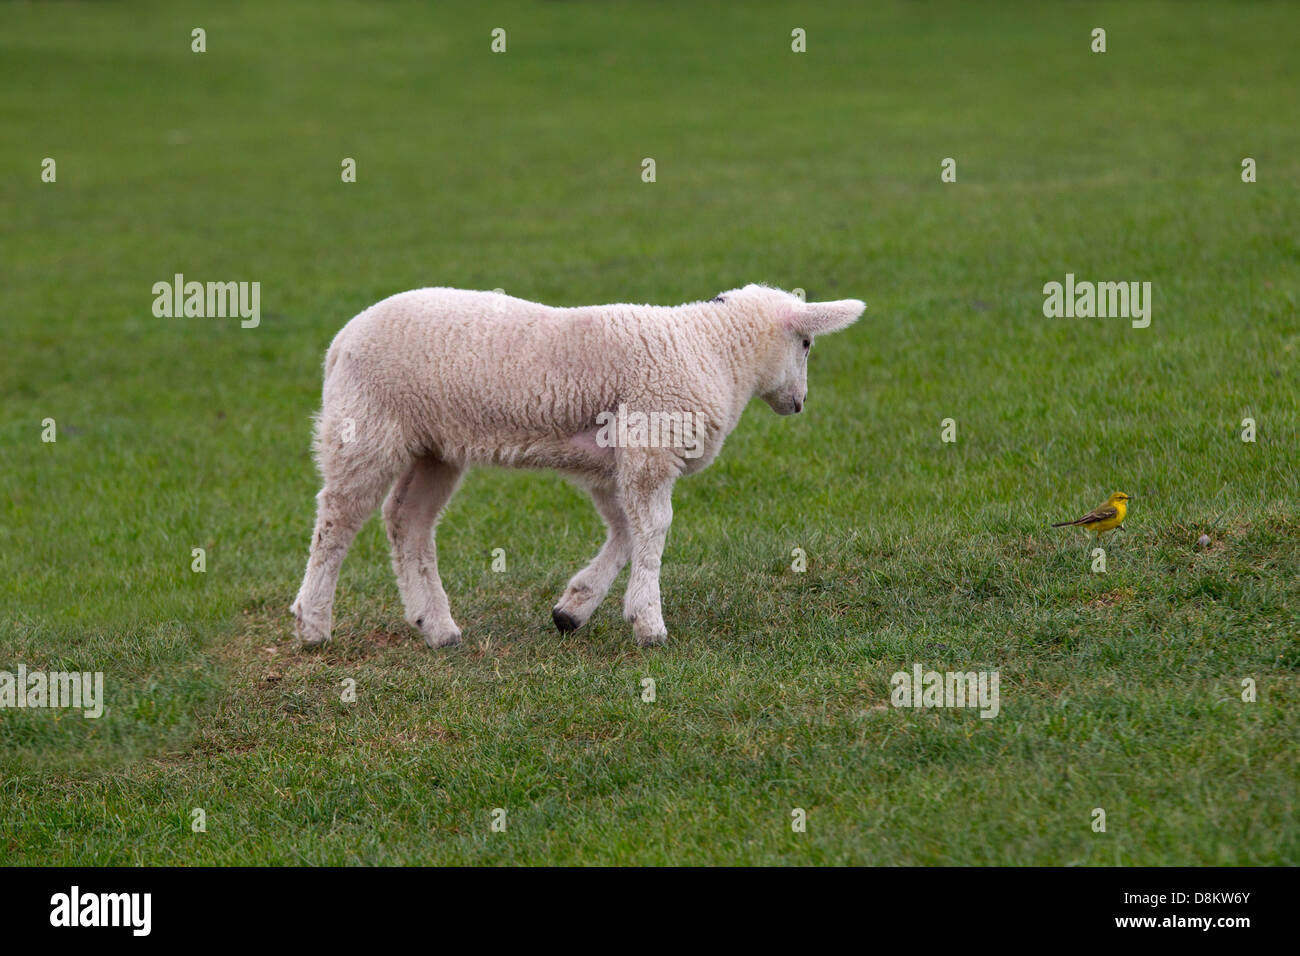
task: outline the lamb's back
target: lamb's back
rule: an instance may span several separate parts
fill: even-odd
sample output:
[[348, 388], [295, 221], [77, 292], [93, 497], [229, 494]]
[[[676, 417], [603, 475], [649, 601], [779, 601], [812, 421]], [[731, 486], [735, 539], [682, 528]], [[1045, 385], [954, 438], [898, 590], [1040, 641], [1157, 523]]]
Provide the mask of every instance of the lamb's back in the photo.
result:
[[602, 309], [560, 309], [492, 292], [432, 288], [401, 293], [377, 303], [354, 318], [336, 337], [327, 360], [327, 386], [335, 364], [344, 369], [349, 382], [361, 387], [401, 415], [416, 418], [432, 430], [459, 428], [467, 440], [478, 441], [495, 434], [551, 434], [580, 431], [602, 410], [618, 405], [621, 369], [628, 366], [623, 337], [615, 333]]

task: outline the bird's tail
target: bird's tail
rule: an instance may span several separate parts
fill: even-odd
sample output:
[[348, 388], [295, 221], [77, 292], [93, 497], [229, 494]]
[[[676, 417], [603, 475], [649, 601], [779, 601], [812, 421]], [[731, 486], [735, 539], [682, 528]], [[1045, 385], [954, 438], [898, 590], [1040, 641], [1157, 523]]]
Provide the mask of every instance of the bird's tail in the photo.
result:
[[1076, 521], [1062, 522], [1053, 524], [1052, 527], [1057, 527], [1070, 526], [1078, 524], [1077, 519]]

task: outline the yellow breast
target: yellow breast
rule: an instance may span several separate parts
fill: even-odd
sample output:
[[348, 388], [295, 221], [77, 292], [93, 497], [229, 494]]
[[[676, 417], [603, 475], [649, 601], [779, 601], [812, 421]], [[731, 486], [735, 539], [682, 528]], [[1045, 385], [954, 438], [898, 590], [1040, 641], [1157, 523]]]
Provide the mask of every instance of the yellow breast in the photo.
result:
[[1099, 535], [1099, 534], [1117, 527], [1124, 522], [1126, 514], [1127, 506], [1125, 500], [1117, 500], [1109, 503], [1115, 508], [1116, 512], [1115, 516], [1096, 523], [1089, 526], [1090, 530]]

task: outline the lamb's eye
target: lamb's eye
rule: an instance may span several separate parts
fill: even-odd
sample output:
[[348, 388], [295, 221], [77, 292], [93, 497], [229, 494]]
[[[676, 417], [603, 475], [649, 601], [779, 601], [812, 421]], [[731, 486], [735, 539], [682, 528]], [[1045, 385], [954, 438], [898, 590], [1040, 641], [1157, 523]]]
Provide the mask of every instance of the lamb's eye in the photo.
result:
[[811, 340], [807, 338], [803, 339], [803, 347], [805, 350], [809, 349], [811, 344]]

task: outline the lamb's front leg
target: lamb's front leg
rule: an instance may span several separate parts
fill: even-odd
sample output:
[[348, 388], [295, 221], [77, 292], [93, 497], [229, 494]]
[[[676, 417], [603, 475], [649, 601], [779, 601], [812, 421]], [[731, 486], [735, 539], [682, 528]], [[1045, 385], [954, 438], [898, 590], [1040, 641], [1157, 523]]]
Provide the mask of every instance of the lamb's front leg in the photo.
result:
[[572, 631], [584, 625], [604, 598], [616, 577], [629, 560], [631, 552], [631, 537], [627, 518], [613, 489], [600, 486], [590, 489], [594, 504], [607, 526], [607, 538], [596, 557], [570, 580], [562, 597], [553, 609], [553, 618], [558, 629], [563, 633]]
[[659, 577], [664, 546], [672, 518], [671, 495], [675, 474], [664, 474], [658, 469], [650, 468], [641, 472], [624, 484], [621, 498], [629, 523], [632, 538], [631, 571], [625, 599], [625, 619], [631, 623], [637, 644], [643, 646], [662, 644], [668, 637], [662, 614]]

